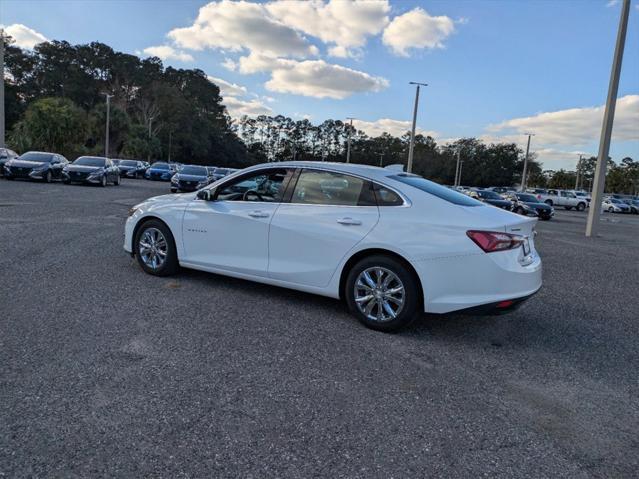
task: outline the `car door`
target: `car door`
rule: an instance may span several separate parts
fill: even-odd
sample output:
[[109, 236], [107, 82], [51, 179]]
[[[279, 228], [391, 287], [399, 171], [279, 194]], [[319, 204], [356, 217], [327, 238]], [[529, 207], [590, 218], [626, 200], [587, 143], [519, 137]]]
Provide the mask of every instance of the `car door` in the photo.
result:
[[271, 223], [269, 239], [269, 262], [268, 275], [272, 278], [302, 285], [322, 287], [327, 285], [343, 257], [366, 236], [378, 222], [379, 211], [371, 192], [371, 183], [365, 179], [329, 170], [308, 168], [301, 170], [295, 183], [290, 200], [281, 204]]
[[294, 170], [283, 168], [264, 168], [229, 180], [212, 190], [213, 196], [211, 201], [196, 199], [189, 203], [185, 211], [182, 230], [183, 245], [185, 253], [183, 261], [197, 266], [257, 276], [266, 276], [268, 261], [268, 240], [269, 226], [275, 212], [280, 204], [285, 188]]

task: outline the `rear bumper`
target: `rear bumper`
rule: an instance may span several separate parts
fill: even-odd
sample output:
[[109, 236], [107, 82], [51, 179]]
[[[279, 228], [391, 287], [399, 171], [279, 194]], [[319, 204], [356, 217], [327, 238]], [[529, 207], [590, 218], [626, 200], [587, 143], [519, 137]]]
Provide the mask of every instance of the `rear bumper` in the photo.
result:
[[523, 297], [500, 301], [464, 309], [462, 310], [456, 311], [456, 313], [464, 315], [496, 315], [505, 314], [513, 311], [517, 309], [525, 302], [537, 293], [538, 289], [535, 293]]
[[525, 299], [535, 294], [542, 287], [542, 265], [541, 260], [534, 249], [529, 261], [524, 266], [519, 262], [523, 253], [518, 250], [519, 258], [512, 252], [464, 255], [415, 262], [413, 263], [420, 278], [424, 295], [424, 311], [430, 313], [446, 313], [480, 307], [490, 311], [500, 302], [509, 301], [520, 303]]

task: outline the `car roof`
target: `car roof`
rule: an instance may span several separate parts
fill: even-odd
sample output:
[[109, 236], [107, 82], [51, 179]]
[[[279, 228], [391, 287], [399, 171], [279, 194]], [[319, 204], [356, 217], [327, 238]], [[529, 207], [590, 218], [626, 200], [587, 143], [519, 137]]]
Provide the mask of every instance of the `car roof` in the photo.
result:
[[382, 168], [377, 166], [347, 163], [312, 161], [285, 161], [274, 163], [264, 163], [247, 168], [247, 171], [268, 166], [272, 167], [295, 168], [307, 168], [322, 169], [356, 175], [366, 177], [372, 179], [382, 179], [402, 173], [407, 174], [395, 169]]

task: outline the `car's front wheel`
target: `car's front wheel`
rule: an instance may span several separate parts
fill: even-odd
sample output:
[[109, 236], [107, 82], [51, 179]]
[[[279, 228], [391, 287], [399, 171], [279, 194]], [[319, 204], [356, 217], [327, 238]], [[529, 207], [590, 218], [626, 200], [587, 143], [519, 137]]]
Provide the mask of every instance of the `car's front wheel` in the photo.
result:
[[586, 207], [586, 204], [582, 202], [579, 202], [576, 208], [579, 212], [584, 211]]
[[347, 278], [344, 294], [349, 309], [363, 324], [371, 329], [388, 332], [396, 331], [409, 324], [415, 317], [418, 311], [420, 303], [417, 279], [413, 273], [399, 261], [389, 256], [375, 255], [360, 260], [350, 271]]
[[114, 184], [115, 186], [119, 186], [121, 181], [121, 178], [119, 174], [115, 176]]
[[51, 183], [52, 179], [51, 171], [47, 171], [45, 176], [44, 178], [44, 182], [47, 183]]
[[156, 220], [149, 220], [142, 225], [138, 230], [134, 239], [134, 252], [139, 263], [143, 270], [150, 274], [160, 276], [167, 276], [176, 273], [179, 267], [174, 239], [168, 227], [160, 221]]

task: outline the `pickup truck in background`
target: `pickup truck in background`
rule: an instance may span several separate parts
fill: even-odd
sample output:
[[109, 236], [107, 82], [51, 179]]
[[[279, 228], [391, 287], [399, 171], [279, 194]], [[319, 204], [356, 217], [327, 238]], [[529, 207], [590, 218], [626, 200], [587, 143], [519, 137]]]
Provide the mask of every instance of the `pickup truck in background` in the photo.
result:
[[567, 210], [571, 210], [574, 208], [579, 211], [584, 211], [589, 204], [585, 198], [576, 196], [572, 191], [553, 189], [549, 189], [542, 193], [537, 193], [537, 198], [542, 202], [554, 207], [563, 207]]

